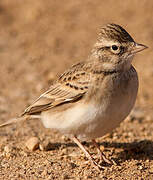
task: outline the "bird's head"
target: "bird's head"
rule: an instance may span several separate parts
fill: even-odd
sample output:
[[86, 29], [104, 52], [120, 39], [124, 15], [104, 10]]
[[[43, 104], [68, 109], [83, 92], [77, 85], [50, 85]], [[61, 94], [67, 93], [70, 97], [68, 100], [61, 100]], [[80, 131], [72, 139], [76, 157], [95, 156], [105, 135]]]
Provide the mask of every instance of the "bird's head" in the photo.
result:
[[98, 40], [94, 46], [93, 50], [92, 51], [92, 55], [93, 55], [100, 60], [103, 64], [104, 69], [109, 70], [111, 70], [110, 71], [115, 69], [118, 70], [125, 70], [129, 68], [130, 68], [133, 57], [136, 53], [141, 51], [147, 48], [145, 45], [136, 43], [132, 37], [131, 37], [127, 31], [120, 26], [115, 24], [107, 24], [101, 28], [98, 36]]

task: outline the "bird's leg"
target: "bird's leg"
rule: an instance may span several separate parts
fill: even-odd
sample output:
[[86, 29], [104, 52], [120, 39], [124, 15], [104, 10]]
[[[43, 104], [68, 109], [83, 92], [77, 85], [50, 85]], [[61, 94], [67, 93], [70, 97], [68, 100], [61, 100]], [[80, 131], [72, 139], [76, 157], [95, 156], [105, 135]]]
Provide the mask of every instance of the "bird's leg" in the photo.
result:
[[85, 154], [86, 156], [91, 162], [98, 171], [101, 171], [99, 170], [104, 169], [104, 167], [100, 166], [92, 157], [91, 155], [84, 147], [77, 137], [73, 136], [75, 137], [72, 138], [73, 140], [80, 148]]
[[97, 148], [99, 156], [100, 156], [100, 161], [103, 161], [109, 164], [112, 164], [112, 162], [106, 158], [106, 157], [102, 151], [101, 151], [100, 147], [94, 139], [92, 141], [95, 147]]

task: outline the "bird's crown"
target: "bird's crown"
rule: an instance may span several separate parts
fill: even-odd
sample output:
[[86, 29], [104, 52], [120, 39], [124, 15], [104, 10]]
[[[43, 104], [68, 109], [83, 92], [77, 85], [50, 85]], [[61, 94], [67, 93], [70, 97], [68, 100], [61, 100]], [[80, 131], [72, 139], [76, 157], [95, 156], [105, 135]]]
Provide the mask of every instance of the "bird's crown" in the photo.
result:
[[130, 35], [125, 29], [120, 26], [116, 24], [110, 23], [112, 24], [108, 24], [100, 28], [100, 30], [98, 38], [99, 41], [103, 41], [104, 39], [113, 40], [114, 40], [121, 43], [132, 42], [134, 42], [133, 38]]

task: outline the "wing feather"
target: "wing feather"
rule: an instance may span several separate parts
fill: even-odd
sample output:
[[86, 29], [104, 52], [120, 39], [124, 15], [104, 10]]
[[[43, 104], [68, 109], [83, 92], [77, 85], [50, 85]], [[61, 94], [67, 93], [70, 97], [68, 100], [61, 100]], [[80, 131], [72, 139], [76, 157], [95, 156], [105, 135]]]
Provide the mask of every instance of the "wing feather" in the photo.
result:
[[85, 95], [88, 90], [90, 83], [90, 77], [91, 79], [90, 73], [86, 72], [83, 71], [83, 63], [79, 63], [79, 64], [72, 66], [73, 67], [61, 75], [57, 81], [49, 88], [49, 90], [44, 93], [31, 105], [26, 109], [22, 115], [26, 115], [24, 114], [30, 115], [42, 112], [50, 109], [58, 105], [65, 103], [77, 101]]

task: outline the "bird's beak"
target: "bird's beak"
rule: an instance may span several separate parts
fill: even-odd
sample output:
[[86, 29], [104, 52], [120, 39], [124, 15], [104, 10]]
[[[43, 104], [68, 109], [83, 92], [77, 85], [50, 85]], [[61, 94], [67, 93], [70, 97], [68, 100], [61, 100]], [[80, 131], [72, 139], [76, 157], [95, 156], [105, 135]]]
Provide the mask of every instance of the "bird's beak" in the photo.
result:
[[135, 44], [132, 49], [131, 52], [131, 54], [135, 54], [139, 52], [145, 50], [143, 49], [149, 48], [145, 45], [136, 43]]

